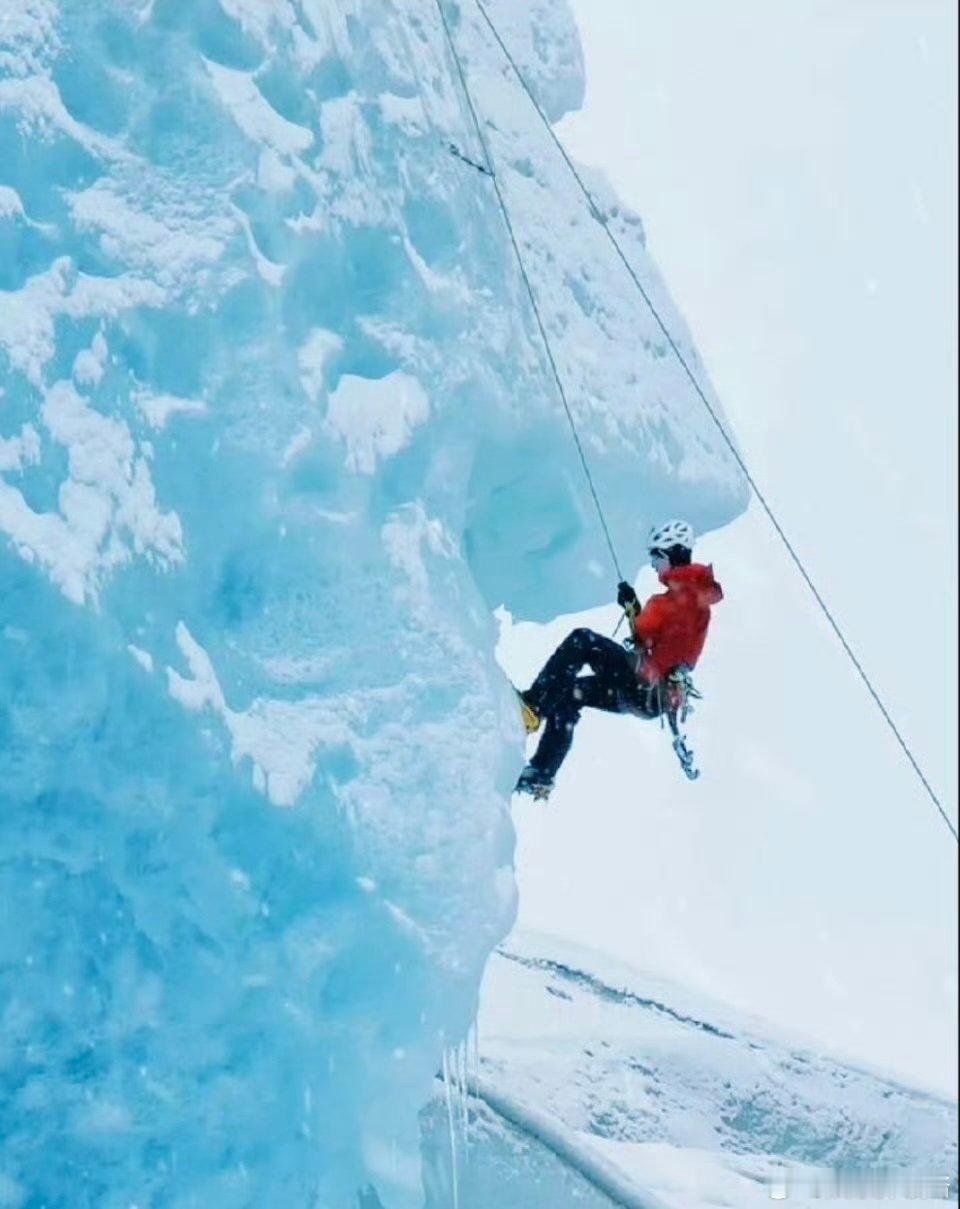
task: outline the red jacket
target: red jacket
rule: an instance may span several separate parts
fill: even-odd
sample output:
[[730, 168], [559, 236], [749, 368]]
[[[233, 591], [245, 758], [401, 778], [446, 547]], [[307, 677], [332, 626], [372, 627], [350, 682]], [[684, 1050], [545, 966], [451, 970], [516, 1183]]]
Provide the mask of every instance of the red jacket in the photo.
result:
[[682, 663], [692, 669], [699, 659], [707, 634], [711, 606], [723, 599], [722, 587], [714, 580], [712, 567], [700, 563], [666, 569], [659, 577], [668, 591], [652, 596], [632, 620], [638, 648], [646, 654], [639, 674], [647, 683], [654, 684]]

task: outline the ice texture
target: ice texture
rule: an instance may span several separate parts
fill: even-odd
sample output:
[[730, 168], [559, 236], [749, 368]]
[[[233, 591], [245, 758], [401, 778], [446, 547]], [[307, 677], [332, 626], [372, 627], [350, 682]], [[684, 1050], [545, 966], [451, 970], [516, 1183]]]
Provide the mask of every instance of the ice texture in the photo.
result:
[[[494, 660], [496, 606], [537, 619], [609, 600], [614, 578], [489, 182], [448, 150], [478, 156], [432, 0], [25, 0], [0, 6], [0, 1204], [30, 1206], [265, 1206], [418, 1205], [422, 1199], [417, 1122], [443, 1051], [468, 1029], [486, 956], [512, 923], [515, 897], [507, 794], [523, 753], [514, 700]], [[469, 4], [447, 8], [471, 77], [613, 535], [632, 571], [649, 521], [678, 512], [701, 528], [724, 523], [744, 506], [743, 482], [712, 428]], [[564, 3], [490, 4], [554, 120], [582, 97], [580, 45]], [[646, 252], [640, 223], [596, 180], [601, 202], [692, 362], [702, 369]]]

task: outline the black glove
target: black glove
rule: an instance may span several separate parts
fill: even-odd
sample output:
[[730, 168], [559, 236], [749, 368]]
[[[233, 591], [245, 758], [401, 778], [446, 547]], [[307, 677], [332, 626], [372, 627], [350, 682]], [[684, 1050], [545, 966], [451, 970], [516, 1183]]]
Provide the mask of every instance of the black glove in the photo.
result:
[[637, 606], [638, 600], [637, 595], [633, 587], [627, 581], [621, 581], [618, 585], [617, 600], [618, 604], [625, 609]]

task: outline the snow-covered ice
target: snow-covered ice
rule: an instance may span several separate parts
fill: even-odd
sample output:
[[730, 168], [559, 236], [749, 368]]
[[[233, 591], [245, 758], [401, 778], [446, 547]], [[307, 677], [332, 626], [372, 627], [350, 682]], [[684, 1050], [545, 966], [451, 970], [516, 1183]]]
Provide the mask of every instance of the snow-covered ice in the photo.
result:
[[[0, 971], [0, 1196], [7, 1204], [354, 1205], [358, 1188], [393, 1208], [421, 1202], [418, 1116], [444, 1051], [467, 1033], [486, 956], [512, 924], [516, 901], [507, 795], [523, 753], [513, 698], [494, 657], [497, 606], [540, 619], [607, 600], [613, 571], [597, 561], [598, 527], [489, 184], [448, 152], [451, 141], [476, 155], [432, 0], [276, 0], [28, 1], [0, 14]], [[683, 512], [701, 529], [727, 523], [745, 504], [743, 483], [707, 420], [690, 405], [656, 327], [607, 258], [602, 232], [572, 193], [544, 132], [525, 116], [478, 17], [449, 6], [580, 427], [615, 537], [627, 543], [662, 512]], [[583, 96], [580, 48], [564, 3], [494, 4], [554, 119]], [[697, 356], [644, 247], [642, 227], [599, 182], [601, 201], [691, 359]]]

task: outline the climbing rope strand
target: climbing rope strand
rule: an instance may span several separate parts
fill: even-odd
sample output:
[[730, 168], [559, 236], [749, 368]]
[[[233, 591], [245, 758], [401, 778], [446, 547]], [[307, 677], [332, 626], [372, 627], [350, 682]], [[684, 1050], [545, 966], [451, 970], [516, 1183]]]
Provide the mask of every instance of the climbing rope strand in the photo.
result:
[[615, 570], [619, 582], [624, 578], [605, 516], [552, 349], [503, 194], [500, 187], [493, 158], [473, 101], [461, 59], [456, 47], [443, 5], [442, 0], [435, 0], [468, 109], [478, 138], [484, 161], [484, 171], [491, 181], [526, 290], [529, 297], [544, 348], [570, 428]]
[[806, 568], [698, 381], [651, 298], [623, 250], [620, 243], [545, 114], [481, 0], [475, 0], [477, 7], [520, 84], [528, 97], [623, 265], [643, 299], [773, 527], [827, 620], [918, 778], [956, 841], [958, 837], [957, 830], [848, 641], [833, 614], [818, 590]]

